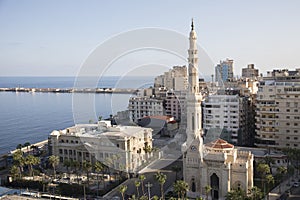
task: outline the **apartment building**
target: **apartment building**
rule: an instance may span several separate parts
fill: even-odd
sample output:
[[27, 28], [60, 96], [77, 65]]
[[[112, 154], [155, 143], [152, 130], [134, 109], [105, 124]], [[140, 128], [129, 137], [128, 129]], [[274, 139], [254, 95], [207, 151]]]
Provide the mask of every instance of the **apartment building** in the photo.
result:
[[300, 68], [293, 71], [285, 69], [282, 70], [275, 70], [268, 72], [266, 77], [261, 81], [257, 95], [256, 112], [256, 145], [262, 147], [266, 147], [283, 148], [287, 147], [296, 148], [300, 148], [300, 72]]

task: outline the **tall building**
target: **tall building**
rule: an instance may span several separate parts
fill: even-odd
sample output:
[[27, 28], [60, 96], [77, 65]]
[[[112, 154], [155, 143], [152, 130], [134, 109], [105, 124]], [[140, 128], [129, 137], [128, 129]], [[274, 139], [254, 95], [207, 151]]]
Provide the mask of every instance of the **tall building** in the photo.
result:
[[163, 99], [152, 97], [143, 96], [139, 97], [131, 97], [129, 100], [129, 107], [128, 105], [129, 111], [129, 116], [132, 122], [133, 122], [137, 123], [139, 119], [141, 119], [147, 116], [160, 116], [164, 115], [163, 100]]
[[262, 147], [266, 147], [283, 148], [287, 147], [300, 148], [299, 141], [300, 143], [300, 132], [299, 128], [300, 124], [300, 69], [296, 69], [295, 71], [290, 71], [286, 69], [284, 70], [273, 70], [272, 72], [268, 72], [267, 77], [263, 77], [263, 79], [260, 83], [256, 101], [256, 145]]
[[167, 116], [171, 116], [174, 117], [175, 120], [180, 121], [181, 119], [182, 114], [186, 112], [185, 106], [186, 92], [187, 91], [167, 91], [166, 93], [166, 97], [164, 102], [165, 108], [165, 113]]
[[242, 146], [252, 146], [254, 141], [250, 139], [254, 137], [254, 126], [251, 131], [251, 129], [249, 129], [251, 120], [249, 120], [250, 116], [249, 116], [250, 103], [249, 98], [240, 96], [239, 90], [228, 90], [223, 92], [219, 92], [213, 95], [209, 95], [203, 102], [203, 128], [206, 136], [205, 139], [205, 143], [211, 141], [220, 137], [227, 140], [229, 142]]
[[220, 61], [220, 62], [215, 68], [215, 81], [221, 86], [225, 83], [223, 82], [231, 81], [233, 78], [233, 60], [228, 58], [224, 61]]
[[188, 89], [187, 88], [187, 67], [185, 66], [174, 66], [173, 68], [166, 72], [162, 75], [156, 77], [154, 81], [154, 86], [155, 88], [164, 87], [170, 90], [180, 91]]
[[187, 141], [182, 145], [183, 159], [183, 174], [184, 180], [188, 183], [190, 190], [187, 195], [192, 198], [203, 197], [206, 195], [205, 188], [208, 184], [212, 188], [210, 196], [214, 199], [225, 199], [225, 195], [233, 188], [241, 188], [247, 191], [253, 186], [253, 154], [248, 151], [239, 151], [232, 145], [223, 140], [219, 139], [207, 144], [203, 145], [202, 122], [201, 103], [202, 97], [199, 91], [198, 76], [198, 60], [196, 40], [197, 36], [192, 22], [191, 30], [189, 39], [190, 45], [188, 52], [189, 55], [188, 60], [189, 64], [188, 71], [188, 90], [186, 100], [187, 101], [186, 108], [187, 112], [186, 117], [187, 128], [186, 129]]
[[138, 169], [151, 155], [145, 152], [145, 145], [152, 147], [152, 129], [133, 126], [112, 126], [109, 121], [101, 121], [97, 124], [81, 124], [58, 131], [53, 131], [50, 135], [50, 145], [52, 149], [52, 154], [58, 156], [61, 166], [65, 160], [69, 160], [78, 161], [82, 167], [83, 161], [89, 161], [95, 163], [97, 160], [114, 169], [126, 171], [132, 173], [137, 171]]
[[257, 69], [255, 69], [254, 64], [248, 64], [247, 68], [242, 68], [242, 77], [244, 78], [257, 79], [259, 75], [259, 70]]

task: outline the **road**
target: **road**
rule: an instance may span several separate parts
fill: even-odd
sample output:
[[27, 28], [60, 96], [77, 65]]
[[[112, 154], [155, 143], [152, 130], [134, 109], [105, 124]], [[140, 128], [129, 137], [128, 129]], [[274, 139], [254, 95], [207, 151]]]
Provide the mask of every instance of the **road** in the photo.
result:
[[[175, 162], [164, 168], [160, 170], [159, 171], [167, 175], [167, 179], [164, 185], [164, 191], [168, 191], [166, 190], [171, 187], [175, 181], [176, 177], [176, 173], [172, 170], [172, 166], [178, 165], [182, 168], [182, 161], [175, 161]], [[145, 179], [144, 184], [148, 183], [149, 182], [153, 185], [150, 189], [150, 191], [151, 197], [155, 195], [159, 196], [161, 195], [160, 191], [160, 187], [159, 183], [155, 180], [154, 176], [156, 172], [148, 172], [143, 174], [146, 176], [146, 181]], [[125, 184], [128, 188], [125, 194], [126, 198], [124, 199], [128, 199], [131, 195], [135, 195], [137, 194], [137, 190], [135, 186], [134, 182], [138, 180], [138, 178], [133, 178], [126, 181]], [[115, 189], [106, 196], [105, 195], [105, 199], [111, 199], [116, 196], [121, 197], [121, 196], [120, 192], [116, 189]], [[178, 178], [182, 178], [182, 172], [178, 172]], [[140, 196], [142, 193], [142, 189], [140, 186], [139, 191]], [[147, 189], [145, 186], [145, 193], [147, 193]]]
[[290, 195], [288, 196], [287, 200], [299, 200], [300, 198], [300, 187], [292, 187], [290, 191]]

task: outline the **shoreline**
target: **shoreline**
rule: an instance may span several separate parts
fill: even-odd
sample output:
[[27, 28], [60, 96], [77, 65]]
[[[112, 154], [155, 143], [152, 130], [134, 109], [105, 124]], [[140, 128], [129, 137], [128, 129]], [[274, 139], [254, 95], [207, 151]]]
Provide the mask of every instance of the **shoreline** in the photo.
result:
[[76, 88], [24, 88], [17, 87], [13, 88], [0, 88], [0, 92], [28, 92], [33, 93], [37, 92], [44, 93], [109, 93], [128, 94], [135, 94], [140, 90], [136, 89], [132, 89], [112, 88], [86, 88], [82, 89]]

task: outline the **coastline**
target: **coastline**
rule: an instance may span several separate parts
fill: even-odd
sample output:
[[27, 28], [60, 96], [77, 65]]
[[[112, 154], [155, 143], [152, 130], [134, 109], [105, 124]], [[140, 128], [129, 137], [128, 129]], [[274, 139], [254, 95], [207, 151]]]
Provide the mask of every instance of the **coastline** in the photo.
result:
[[0, 88], [0, 92], [37, 92], [50, 93], [48, 92], [55, 93], [109, 93], [128, 94], [135, 94], [140, 90], [136, 89], [132, 89], [114, 88], [87, 88], [81, 89], [75, 88], [77, 89], [71, 88], [66, 89], [60, 88], [24, 88], [17, 87], [13, 88]]

